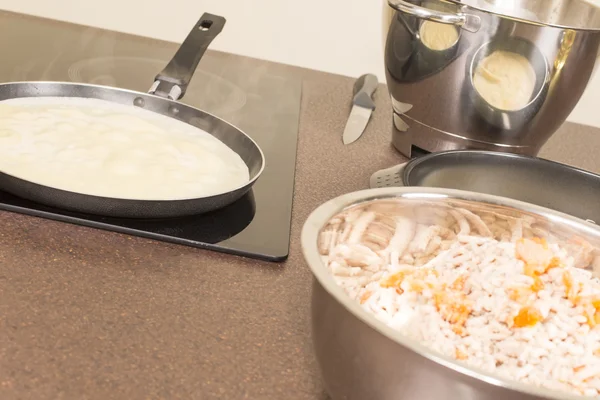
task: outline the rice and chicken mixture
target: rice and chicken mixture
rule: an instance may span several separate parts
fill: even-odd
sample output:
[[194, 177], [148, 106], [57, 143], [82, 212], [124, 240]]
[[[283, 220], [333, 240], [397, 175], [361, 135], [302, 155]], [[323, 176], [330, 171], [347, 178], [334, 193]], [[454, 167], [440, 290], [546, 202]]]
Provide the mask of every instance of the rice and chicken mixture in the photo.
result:
[[321, 232], [319, 239], [320, 253], [337, 283], [366, 310], [403, 334], [442, 354], [507, 378], [551, 389], [589, 396], [600, 396], [600, 281], [596, 276], [600, 271], [600, 250], [583, 238], [562, 229], [559, 237], [547, 223], [532, 215], [514, 214], [501, 207], [458, 203], [405, 204], [406, 198], [368, 202], [348, 209], [332, 219]]

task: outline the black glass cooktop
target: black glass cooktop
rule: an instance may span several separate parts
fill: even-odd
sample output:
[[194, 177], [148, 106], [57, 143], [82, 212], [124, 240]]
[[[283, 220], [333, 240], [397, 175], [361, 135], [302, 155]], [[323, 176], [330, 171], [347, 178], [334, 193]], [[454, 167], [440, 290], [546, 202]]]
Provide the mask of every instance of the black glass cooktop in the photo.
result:
[[[236, 58], [220, 53], [208, 52], [201, 62], [182, 102], [212, 113], [239, 127], [255, 140], [265, 154], [266, 164], [264, 172], [248, 194], [232, 205], [214, 212], [197, 216], [169, 219], [121, 219], [74, 213], [42, 205], [16, 197], [0, 190], [0, 209], [197, 247], [272, 261], [282, 261], [288, 257], [301, 91], [301, 83], [271, 72], [266, 63], [243, 58]], [[38, 80], [83, 82], [115, 86], [142, 91], [148, 90], [154, 78], [174, 53], [178, 45], [117, 33], [9, 13], [0, 12], [0, 34], [0, 53], [4, 55], [0, 68], [0, 82]]]

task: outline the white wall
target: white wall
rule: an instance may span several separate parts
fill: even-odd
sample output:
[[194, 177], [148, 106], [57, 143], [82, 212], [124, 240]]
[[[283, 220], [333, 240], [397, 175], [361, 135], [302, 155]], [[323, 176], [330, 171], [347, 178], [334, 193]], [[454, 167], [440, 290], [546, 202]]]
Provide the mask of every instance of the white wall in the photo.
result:
[[[384, 81], [381, 26], [381, 0], [132, 0], [0, 0], [0, 9], [14, 11], [177, 42], [181, 41], [204, 11], [225, 16], [228, 21], [223, 33], [215, 39], [211, 48], [234, 53], [351, 76], [358, 76], [366, 72], [374, 72]], [[597, 74], [578, 106], [569, 119], [573, 121], [600, 127], [600, 112], [594, 112], [593, 104], [598, 104], [600, 99], [600, 74]]]

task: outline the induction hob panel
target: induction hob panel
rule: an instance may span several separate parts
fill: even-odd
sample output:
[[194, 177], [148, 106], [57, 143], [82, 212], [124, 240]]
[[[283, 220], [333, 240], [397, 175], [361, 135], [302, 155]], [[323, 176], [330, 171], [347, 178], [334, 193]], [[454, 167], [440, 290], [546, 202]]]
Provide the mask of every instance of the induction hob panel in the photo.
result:
[[[16, 197], [0, 190], [0, 209], [162, 240], [181, 244], [274, 261], [282, 261], [288, 256], [301, 92], [301, 82], [270, 72], [267, 63], [233, 56], [212, 56], [209, 50], [201, 62], [182, 102], [209, 112], [239, 127], [255, 140], [265, 154], [266, 164], [265, 170], [249, 194], [230, 206], [212, 213], [197, 216], [165, 220], [141, 220], [109, 218], [84, 214], [77, 214], [45, 206]], [[0, 11], [0, 49], [3, 61], [0, 65], [0, 82], [42, 80], [93, 83], [146, 92], [156, 76], [176, 51], [178, 44], [162, 42], [135, 36]]]

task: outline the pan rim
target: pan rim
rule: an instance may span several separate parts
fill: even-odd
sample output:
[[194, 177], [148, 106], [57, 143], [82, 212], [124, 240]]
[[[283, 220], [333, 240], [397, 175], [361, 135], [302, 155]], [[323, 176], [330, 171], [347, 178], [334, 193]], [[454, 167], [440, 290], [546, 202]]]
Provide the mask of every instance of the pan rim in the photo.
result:
[[529, 160], [538, 163], [560, 168], [564, 168], [573, 172], [593, 178], [600, 179], [600, 175], [590, 171], [577, 167], [551, 160], [535, 156], [529, 156], [521, 154], [484, 150], [467, 149], [463, 150], [450, 150], [430, 153], [419, 157], [414, 158], [408, 161], [402, 171], [402, 180], [404, 185], [409, 186], [415, 186], [422, 187], [414, 182], [410, 182], [410, 173], [414, 170], [421, 164], [438, 157], [442, 157], [457, 154], [472, 154], [483, 155], [492, 157], [509, 158], [524, 160]]
[[[257, 144], [255, 140], [244, 131], [235, 125], [217, 116], [206, 111], [179, 101], [173, 100], [152, 94], [121, 88], [102, 85], [74, 82], [54, 81], [42, 80], [44, 81], [20, 81], [0, 83], [0, 89], [3, 87], [23, 85], [58, 85], [74, 87], [83, 87], [100, 89], [115, 92], [125, 93], [131, 95], [148, 97], [187, 108], [194, 111], [204, 114], [238, 131], [251, 141], [261, 155], [261, 166], [255, 175], [246, 182], [226, 192], [222, 192], [206, 196], [189, 198], [169, 199], [139, 199], [119, 197], [111, 197], [95, 195], [61, 189], [35, 182], [12, 175], [0, 170], [0, 174], [16, 179], [68, 194], [93, 197], [99, 200], [103, 200], [130, 201], [150, 203], [174, 202], [184, 202], [202, 200], [208, 200], [226, 194], [241, 190], [247, 187], [252, 187], [264, 171], [266, 164], [266, 159], [262, 148]], [[37, 98], [42, 97], [59, 97], [88, 99], [91, 97], [65, 96], [22, 96], [20, 97], [12, 97], [4, 99], [0, 99], [0, 102], [11, 99], [33, 97]], [[143, 108], [143, 109], [152, 113], [174, 119], [198, 129], [197, 127], [174, 117], [158, 113], [154, 111]], [[117, 104], [124, 104], [102, 98], [95, 97], [93, 98]], [[239, 154], [209, 132], [207, 132], [237, 154]]]

